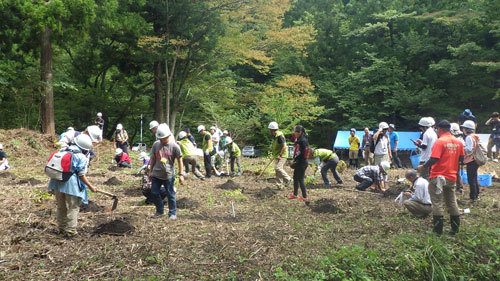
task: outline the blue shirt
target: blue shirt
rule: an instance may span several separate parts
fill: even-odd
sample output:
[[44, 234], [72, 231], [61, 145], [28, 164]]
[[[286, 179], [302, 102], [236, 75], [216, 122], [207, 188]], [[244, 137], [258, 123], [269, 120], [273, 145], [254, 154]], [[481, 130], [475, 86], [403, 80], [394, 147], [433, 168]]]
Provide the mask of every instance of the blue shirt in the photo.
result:
[[[48, 190], [57, 190], [60, 192], [75, 196], [80, 198], [84, 204], [88, 203], [86, 186], [79, 178], [79, 176], [85, 175], [87, 170], [87, 157], [82, 153], [81, 149], [74, 145], [70, 145], [69, 149], [74, 152], [72, 157], [71, 162], [70, 172], [75, 172], [70, 178], [69, 180], [65, 182], [52, 179], [49, 181]], [[80, 191], [80, 185], [83, 188]], [[62, 149], [61, 151], [66, 150]]]
[[388, 132], [388, 134], [390, 141], [391, 150], [394, 150], [396, 140], [397, 141], [399, 141], [399, 136], [397, 132], [393, 131], [392, 133]]

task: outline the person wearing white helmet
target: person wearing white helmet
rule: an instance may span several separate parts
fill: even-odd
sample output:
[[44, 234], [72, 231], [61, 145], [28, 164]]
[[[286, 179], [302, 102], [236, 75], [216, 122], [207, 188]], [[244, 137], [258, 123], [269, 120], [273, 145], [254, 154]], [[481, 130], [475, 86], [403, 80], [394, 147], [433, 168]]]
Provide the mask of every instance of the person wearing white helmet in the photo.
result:
[[464, 148], [465, 152], [465, 156], [463, 162], [466, 165], [467, 177], [470, 189], [470, 193], [469, 196], [471, 201], [474, 201], [478, 199], [479, 191], [480, 193], [478, 178], [478, 171], [479, 165], [475, 162], [474, 154], [477, 149], [481, 149], [479, 146], [479, 137], [475, 134], [475, 130], [476, 124], [471, 120], [466, 120], [461, 126], [463, 132], [465, 136], [465, 146]]
[[75, 131], [73, 127], [68, 127], [66, 132], [62, 133], [58, 142], [58, 146], [61, 148], [65, 148], [70, 146], [72, 144], [75, 137], [75, 136], [80, 134], [80, 132]]
[[101, 133], [98, 139], [100, 143], [102, 140], [102, 134], [104, 126], [104, 119], [102, 117], [102, 113], [98, 111], [96, 120], [94, 121], [95, 125], [97, 125], [100, 130]]
[[390, 163], [387, 161], [382, 161], [380, 164], [371, 166], [365, 166], [356, 171], [353, 177], [354, 180], [359, 183], [355, 188], [358, 190], [363, 191], [372, 186], [372, 185], [376, 185], [371, 190], [380, 189], [383, 193], [386, 189], [387, 173], [390, 168]]
[[202, 135], [202, 147], [204, 158], [205, 173], [205, 178], [211, 178], [212, 165], [211, 156], [215, 155], [215, 151], [212, 144], [212, 135], [208, 132], [206, 131], [204, 126], [203, 125], [199, 125], [197, 129], [199, 134]]
[[2, 170], [6, 170], [10, 169], [10, 167], [8, 163], [7, 156], [6, 152], [3, 149], [3, 144], [0, 143], [0, 171]]
[[183, 164], [186, 169], [186, 173], [189, 173], [189, 167], [191, 164], [193, 174], [201, 180], [204, 180], [204, 176], [201, 173], [198, 168], [196, 156], [196, 149], [191, 141], [187, 138], [187, 134], [185, 131], [181, 131], [178, 135], [179, 139], [178, 144], [180, 146]]
[[229, 135], [228, 131], [226, 130], [225, 129], [222, 133], [221, 140], [221, 146], [222, 150], [226, 150], [227, 146], [227, 141], [226, 143], [227, 138]]
[[122, 167], [131, 168], [131, 160], [128, 154], [125, 152], [120, 148], [116, 148], [115, 153], [114, 161], [116, 162], [118, 167]]
[[150, 164], [151, 168], [149, 175], [152, 181], [151, 190], [152, 198], [156, 208], [156, 211], [152, 217], [153, 218], [157, 218], [164, 215], [164, 203], [161, 197], [161, 192], [162, 186], [166, 189], [167, 193], [169, 211], [168, 212], [169, 219], [176, 219], [176, 203], [174, 182], [176, 177], [175, 160], [177, 160], [179, 177], [179, 182], [182, 186], [184, 183], [183, 170], [184, 170], [181, 156], [181, 150], [175, 141], [169, 141], [172, 134], [167, 124], [160, 124], [157, 129], [156, 136], [159, 141], [155, 142], [151, 150], [151, 155]]
[[[465, 146], [465, 139], [463, 133], [460, 128], [460, 125], [457, 123], [451, 123], [450, 128], [450, 133], [457, 139]], [[461, 177], [461, 173], [460, 171], [457, 175], [456, 188], [456, 192], [459, 194], [463, 194], [463, 182]], [[459, 170], [459, 171], [463, 170], [463, 163], [461, 163]]]
[[[421, 155], [420, 164], [423, 164], [429, 160], [431, 155], [434, 143], [438, 138], [436, 133], [432, 127], [434, 124], [434, 120], [428, 117], [424, 117], [420, 119], [419, 124], [420, 128], [423, 133], [422, 139], [420, 139], [413, 141], [416, 146], [422, 150]], [[429, 180], [430, 166], [429, 169], [425, 169], [421, 172], [421, 176], [427, 180]]]
[[374, 164], [377, 165], [384, 161], [390, 162], [392, 157], [389, 137], [388, 137], [387, 133], [390, 126], [385, 122], [380, 122], [378, 131], [373, 135], [374, 145], [375, 143], [374, 156]]
[[432, 149], [432, 153], [429, 160], [422, 165], [419, 165], [417, 170], [422, 173], [426, 169], [430, 169], [430, 179], [428, 188], [432, 203], [433, 223], [433, 232], [437, 234], [442, 234], [443, 230], [443, 223], [444, 207], [445, 205], [449, 214], [450, 214], [451, 228], [450, 234], [455, 234], [459, 231], [460, 219], [460, 214], [456, 200], [455, 189], [457, 175], [458, 173], [459, 163], [463, 161], [464, 155], [464, 148], [461, 142], [451, 135], [450, 130], [451, 126], [449, 121], [445, 120], [441, 120], [436, 125], [439, 138], [435, 142]]
[[280, 130], [279, 132], [278, 123], [273, 121], [268, 126], [270, 133], [273, 137], [272, 147], [271, 148], [272, 158], [275, 163], [274, 165], [276, 181], [278, 188], [281, 189], [283, 184], [286, 188], [292, 183], [292, 178], [288, 175], [284, 169], [284, 165], [286, 162], [288, 154], [288, 150], [284, 134]]
[[122, 124], [118, 124], [116, 127], [116, 129], [113, 138], [114, 149], [119, 148], [120, 148], [126, 153], [128, 153], [127, 146], [128, 148], [128, 136], [127, 131], [123, 129], [123, 125]]
[[144, 152], [140, 152], [138, 159], [138, 160], [143, 162], [141, 167], [137, 173], [137, 175], [139, 175], [143, 172], [141, 171], [145, 171], [145, 174], [148, 174], [148, 166], [150, 161], [150, 157], [147, 153], [143, 151]]
[[[241, 176], [241, 168], [240, 163], [241, 155], [241, 151], [239, 147], [232, 139], [230, 136], [226, 137], [226, 143], [230, 160], [231, 166], [231, 175], [234, 175]], [[235, 173], [234, 167], [235, 161], [239, 172]]]
[[150, 122], [149, 124], [149, 128], [155, 135], [158, 125], [159, 127], [159, 122], [155, 120], [154, 120]]
[[88, 187], [92, 192], [97, 192], [97, 188], [89, 182], [86, 177], [87, 169], [87, 157], [85, 156], [92, 147], [92, 142], [89, 136], [85, 134], [81, 134], [75, 138], [75, 143], [66, 148], [60, 150], [62, 151], [70, 150], [72, 154], [70, 167], [71, 177], [66, 181], [61, 181], [53, 179], [49, 181], [48, 189], [54, 192], [57, 204], [57, 222], [59, 229], [59, 233], [69, 238], [74, 237], [77, 233], [77, 225], [80, 201], [86, 204], [88, 203], [86, 187]]

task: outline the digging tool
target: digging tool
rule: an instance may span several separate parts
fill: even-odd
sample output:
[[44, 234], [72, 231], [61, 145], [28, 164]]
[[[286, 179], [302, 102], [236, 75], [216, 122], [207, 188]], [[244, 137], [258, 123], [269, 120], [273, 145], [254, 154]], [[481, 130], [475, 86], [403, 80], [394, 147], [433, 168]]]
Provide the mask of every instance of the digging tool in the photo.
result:
[[97, 192], [108, 196], [113, 198], [112, 199], [114, 200], [113, 203], [111, 210], [112, 211], [114, 211], [117, 207], [118, 202], [118, 198], [116, 194], [112, 194], [101, 190], [98, 190]]
[[270, 160], [270, 161], [262, 171], [257, 178], [258, 179], [260, 178], [271, 164], [273, 162], [274, 162], [275, 159], [274, 158]]

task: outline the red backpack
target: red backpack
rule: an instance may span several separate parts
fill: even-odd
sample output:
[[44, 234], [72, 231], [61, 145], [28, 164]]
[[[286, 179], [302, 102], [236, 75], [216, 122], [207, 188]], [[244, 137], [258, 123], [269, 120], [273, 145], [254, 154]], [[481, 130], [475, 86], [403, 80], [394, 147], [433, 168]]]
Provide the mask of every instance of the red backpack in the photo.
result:
[[65, 151], [56, 151], [49, 157], [49, 161], [45, 167], [45, 171], [46, 175], [53, 179], [65, 182], [75, 173], [70, 172], [71, 164], [73, 153], [68, 150]]
[[[306, 146], [305, 151], [305, 159], [312, 159], [314, 158], [313, 154], [314, 154], [313, 150], [310, 146]], [[299, 152], [299, 145], [295, 144], [294, 147], [295, 147], [294, 152], [294, 157], [296, 157]]]

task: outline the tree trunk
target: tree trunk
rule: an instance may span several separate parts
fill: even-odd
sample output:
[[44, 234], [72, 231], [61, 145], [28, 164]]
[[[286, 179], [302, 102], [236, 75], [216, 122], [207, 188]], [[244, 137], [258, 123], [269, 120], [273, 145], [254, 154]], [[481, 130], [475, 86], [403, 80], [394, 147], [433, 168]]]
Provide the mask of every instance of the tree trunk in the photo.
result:
[[155, 61], [154, 64], [154, 80], [155, 102], [155, 113], [154, 115], [156, 120], [161, 123], [165, 121], [163, 107], [163, 94], [161, 77], [162, 77], [161, 61]]
[[51, 32], [50, 27], [46, 27], [41, 33], [40, 39], [41, 53], [40, 63], [41, 75], [41, 105], [40, 109], [41, 129], [42, 133], [49, 134], [55, 134], [54, 108], [53, 85], [53, 78], [52, 51], [50, 38]]
[[175, 135], [175, 125], [177, 114], [177, 109], [175, 108], [173, 108], [169, 119], [170, 121], [169, 126], [171, 130], [173, 135]]
[[[170, 125], [170, 102], [171, 82], [171, 76], [169, 75], [168, 62], [169, 61], [165, 60], [165, 73], [166, 81], [165, 100], [165, 110], [164, 114], [166, 118], [165, 122]], [[175, 60], [174, 58], [174, 63], [172, 67], [172, 75], [175, 69]]]

